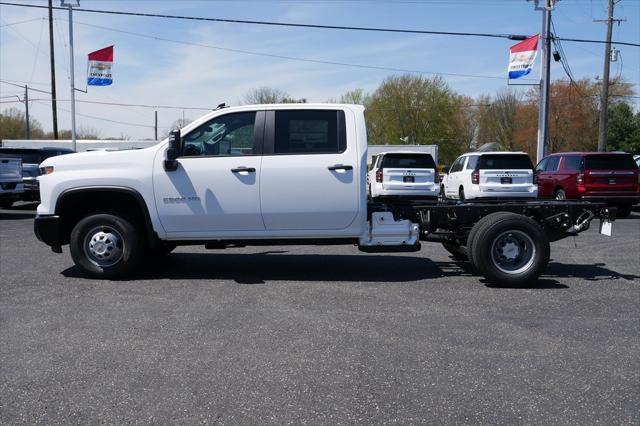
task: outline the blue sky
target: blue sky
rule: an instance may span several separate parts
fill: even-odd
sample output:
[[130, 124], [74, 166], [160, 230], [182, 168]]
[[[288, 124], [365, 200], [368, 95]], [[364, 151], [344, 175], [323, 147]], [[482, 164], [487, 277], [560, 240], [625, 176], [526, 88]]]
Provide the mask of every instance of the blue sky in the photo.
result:
[[[114, 85], [107, 87], [90, 87], [88, 94], [78, 93], [77, 100], [205, 107], [215, 107], [218, 103], [239, 104], [249, 89], [262, 86], [277, 87], [295, 97], [322, 102], [355, 88], [373, 91], [383, 79], [395, 72], [289, 60], [235, 52], [227, 49], [301, 58], [395, 68], [437, 73], [466, 74], [490, 77], [505, 77], [509, 46], [516, 42], [502, 39], [379, 33], [260, 26], [90, 14], [78, 12], [74, 14], [76, 87], [85, 88], [87, 52], [115, 44]], [[100, 9], [287, 22], [473, 32], [535, 34], [541, 30], [541, 15], [530, 2], [523, 0], [306, 0], [81, 0], [81, 7]], [[0, 6], [0, 79], [48, 90], [49, 76], [46, 10]], [[153, 109], [119, 107], [78, 102], [78, 127], [96, 128], [103, 137], [149, 138], [153, 136]], [[562, 37], [605, 39], [605, 24], [591, 22], [606, 17], [606, 0], [560, 0], [553, 15], [558, 35]], [[67, 12], [55, 11], [56, 65], [60, 128], [70, 128], [69, 101]], [[601, 76], [604, 45], [563, 42], [565, 53], [576, 78]], [[640, 42], [640, 0], [622, 0], [616, 7], [616, 17], [627, 18], [626, 22], [614, 28], [614, 40]], [[506, 87], [506, 79], [461, 77], [445, 75], [445, 79], [455, 91], [472, 96], [491, 94]], [[619, 46], [623, 60], [612, 64], [612, 76], [621, 74], [640, 95], [640, 47]], [[48, 131], [51, 127], [51, 113], [46, 94], [32, 92], [30, 111]], [[25, 107], [4, 97], [22, 92], [16, 87], [0, 83], [0, 108]], [[159, 109], [160, 133], [184, 113], [182, 109]], [[198, 44], [180, 44], [111, 31], [106, 28]], [[552, 63], [552, 79], [565, 77], [560, 64]], [[184, 110], [185, 117], [195, 118], [207, 111]], [[45, 5], [46, 1], [26, 0], [22, 3]], [[539, 78], [539, 67], [537, 63], [531, 78]]]

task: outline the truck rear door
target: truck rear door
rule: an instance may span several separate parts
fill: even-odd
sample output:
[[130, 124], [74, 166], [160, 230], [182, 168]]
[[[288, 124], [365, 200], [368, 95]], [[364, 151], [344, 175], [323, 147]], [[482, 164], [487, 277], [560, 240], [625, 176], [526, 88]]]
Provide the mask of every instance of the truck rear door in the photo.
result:
[[[360, 181], [357, 147], [355, 141], [355, 121], [350, 111], [321, 109], [284, 109], [267, 112], [267, 118], [260, 184], [260, 201], [264, 223], [267, 231], [308, 230], [319, 235], [330, 233], [324, 231], [348, 229], [357, 217], [359, 207], [359, 187], [365, 183]], [[348, 138], [355, 142], [348, 145]]]

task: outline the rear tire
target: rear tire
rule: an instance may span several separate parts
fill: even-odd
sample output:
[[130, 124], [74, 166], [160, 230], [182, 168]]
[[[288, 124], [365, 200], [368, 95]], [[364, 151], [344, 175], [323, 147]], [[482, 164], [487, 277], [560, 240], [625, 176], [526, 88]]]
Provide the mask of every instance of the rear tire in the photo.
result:
[[455, 260], [465, 261], [469, 259], [468, 258], [467, 251], [465, 247], [453, 243], [447, 242], [443, 242], [442, 244], [445, 249], [452, 255]]
[[566, 200], [566, 194], [564, 190], [560, 188], [561, 189], [557, 189], [554, 194], [554, 199], [557, 200]]
[[71, 232], [70, 241], [70, 253], [75, 264], [90, 276], [98, 278], [122, 278], [132, 273], [140, 264], [144, 257], [144, 250], [145, 246], [143, 237], [136, 229], [128, 219], [110, 214], [96, 214], [84, 218], [77, 223]]
[[475, 226], [481, 225], [476, 232], [471, 246], [468, 248], [476, 270], [491, 282], [499, 285], [518, 286], [529, 284], [535, 281], [542, 273], [548, 264], [550, 253], [549, 241], [543, 229], [534, 221], [526, 216], [505, 212], [489, 215]]
[[477, 222], [473, 227], [468, 235], [466, 249], [467, 247], [467, 254], [470, 262], [474, 269], [478, 269], [475, 264], [475, 260], [473, 255], [473, 251], [472, 247], [474, 247], [477, 235], [487, 222], [494, 220], [493, 218], [510, 214], [512, 214], [508, 212], [496, 212], [484, 217]]

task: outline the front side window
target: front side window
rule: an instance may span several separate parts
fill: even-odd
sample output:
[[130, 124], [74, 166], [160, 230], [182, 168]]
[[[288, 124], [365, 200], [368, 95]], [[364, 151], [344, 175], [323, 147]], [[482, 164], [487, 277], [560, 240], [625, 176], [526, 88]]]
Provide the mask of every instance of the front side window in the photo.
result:
[[187, 134], [184, 138], [182, 155], [186, 157], [211, 156], [235, 156], [250, 155], [254, 154], [253, 147], [256, 112], [242, 112], [240, 113], [232, 113], [217, 117]]
[[548, 162], [548, 158], [545, 158], [537, 165], [536, 170], [537, 171], [544, 171], [547, 163]]
[[460, 158], [456, 159], [450, 168], [449, 173], [453, 173], [459, 171], [459, 166], [461, 162], [462, 159], [463, 161], [463, 157], [458, 157]]
[[342, 153], [346, 148], [345, 136], [339, 133], [344, 131], [338, 127], [338, 114], [344, 114], [340, 111], [330, 110], [293, 110], [289, 111], [275, 111], [275, 131], [274, 154], [303, 154]]
[[558, 169], [559, 161], [560, 157], [556, 156], [552, 157], [549, 157], [549, 161], [547, 163], [545, 167], [545, 171], [550, 172], [554, 172]]

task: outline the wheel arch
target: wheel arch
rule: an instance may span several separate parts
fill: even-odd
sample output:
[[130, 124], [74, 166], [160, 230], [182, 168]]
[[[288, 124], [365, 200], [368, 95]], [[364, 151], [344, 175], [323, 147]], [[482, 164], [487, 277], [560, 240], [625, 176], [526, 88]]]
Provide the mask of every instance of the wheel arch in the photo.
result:
[[153, 227], [148, 205], [141, 194], [133, 188], [120, 186], [84, 186], [64, 190], [57, 198], [55, 206], [55, 214], [61, 218], [61, 236], [63, 244], [68, 242], [72, 230], [77, 222], [88, 215], [108, 212], [119, 213], [132, 219], [135, 223], [144, 228], [147, 243], [154, 248], [159, 242], [159, 238]]

